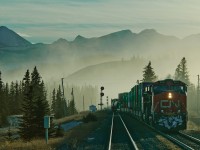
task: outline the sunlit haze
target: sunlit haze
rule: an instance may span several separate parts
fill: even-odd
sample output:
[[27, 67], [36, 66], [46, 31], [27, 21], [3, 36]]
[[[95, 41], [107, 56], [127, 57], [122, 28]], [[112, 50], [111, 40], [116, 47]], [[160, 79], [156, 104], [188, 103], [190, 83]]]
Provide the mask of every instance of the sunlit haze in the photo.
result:
[[96, 37], [124, 29], [129, 29], [133, 32], [139, 32], [147, 28], [151, 28], [155, 29], [159, 32], [168, 35], [173, 35], [182, 38], [191, 34], [200, 33], [200, 1], [196, 0], [129, 0], [122, 1], [120, 0], [43, 0], [36, 0], [32, 1], [28, 0], [0, 0], [0, 24], [11, 28], [24, 37], [33, 43], [43, 42], [44, 43], [51, 43], [60, 38], [64, 38], [68, 40], [73, 40], [77, 35], [81, 35], [85, 37]]
[[[0, 11], [0, 25], [10, 29], [33, 44], [39, 43], [43, 43], [48, 45], [36, 45], [33, 51], [24, 50], [29, 54], [17, 55], [13, 53], [10, 57], [6, 52], [2, 62], [1, 69], [4, 81], [21, 80], [26, 70], [37, 66], [45, 82], [52, 81], [50, 85], [56, 85], [60, 84], [60, 78], [65, 77], [65, 84], [90, 84], [99, 86], [104, 85], [107, 93], [111, 98], [117, 97], [118, 93], [130, 90], [137, 80], [142, 80], [143, 69], [150, 60], [157, 76], [158, 74], [158, 79], [165, 79], [169, 74], [174, 77], [175, 69], [183, 57], [186, 57], [188, 70], [191, 82], [196, 86], [197, 84], [197, 76], [200, 72], [199, 67], [199, 46], [198, 41], [200, 30], [200, 1], [196, 0], [126, 0], [124, 1], [118, 0], [36, 0], [32, 1], [28, 0], [1, 0]], [[132, 57], [136, 58], [133, 62], [129, 61]], [[124, 61], [127, 66], [122, 66]], [[107, 35], [116, 32], [117, 34]], [[108, 65], [102, 63], [108, 62]], [[116, 61], [116, 63], [111, 62]]]

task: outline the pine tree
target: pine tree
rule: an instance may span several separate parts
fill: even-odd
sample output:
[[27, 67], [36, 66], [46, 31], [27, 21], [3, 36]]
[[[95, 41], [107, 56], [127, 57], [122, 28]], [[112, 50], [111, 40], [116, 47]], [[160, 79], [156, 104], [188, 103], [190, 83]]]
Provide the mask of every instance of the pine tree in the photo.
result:
[[189, 85], [190, 84], [189, 77], [187, 69], [187, 62], [185, 58], [186, 57], [183, 57], [180, 63], [179, 65], [178, 63], [178, 65], [175, 72], [175, 80], [179, 80]]
[[60, 84], [56, 94], [56, 103], [55, 108], [56, 106], [55, 113], [55, 118], [58, 118], [56, 119], [63, 117], [63, 111], [62, 106], [63, 108], [62, 103], [62, 95], [60, 86]]
[[56, 111], [56, 92], [54, 87], [52, 94], [52, 98], [51, 111], [54, 115]]
[[43, 123], [44, 117], [45, 115], [49, 115], [49, 106], [46, 97], [46, 92], [45, 88], [44, 83], [41, 79], [36, 67], [35, 67], [32, 73], [31, 74], [31, 78], [30, 80], [30, 75], [28, 69], [27, 71], [24, 78], [23, 89], [22, 87], [23, 95], [24, 95], [22, 107], [23, 119], [20, 126], [20, 134], [24, 140], [31, 140], [32, 138], [39, 137], [43, 137], [44, 135], [44, 130]]
[[156, 73], [154, 72], [152, 67], [151, 66], [151, 61], [149, 61], [148, 65], [144, 68], [143, 75], [143, 81], [146, 82], [152, 82], [156, 80], [157, 78], [158, 77], [154, 74]]
[[22, 90], [23, 94], [22, 108], [21, 111], [23, 115], [20, 125], [19, 130], [20, 130], [19, 132], [22, 138], [27, 141], [30, 141], [35, 135], [34, 130], [33, 132], [34, 127], [33, 110], [34, 110], [33, 97], [32, 92], [33, 88], [30, 84], [30, 77], [29, 70], [27, 70], [23, 80], [24, 81]]
[[73, 87], [72, 90], [71, 94], [72, 98], [69, 105], [69, 112], [70, 110], [69, 114], [72, 115], [77, 114], [77, 111], [75, 105], [74, 96]]
[[41, 81], [41, 78], [38, 72], [36, 66], [31, 74], [31, 85], [33, 88], [33, 96], [34, 110], [33, 108], [34, 130], [33, 128], [36, 137], [40, 137], [44, 136], [44, 128], [43, 123], [44, 117], [45, 115], [49, 115], [50, 113], [48, 102], [46, 98], [46, 93], [44, 83], [45, 82]]
[[[51, 105], [52, 110], [55, 109], [54, 114], [55, 114], [55, 118], [58, 118], [56, 119], [64, 117], [68, 115], [67, 108], [66, 100], [64, 98], [62, 94], [60, 84], [59, 87], [55, 95], [56, 95], [55, 98], [54, 102], [53, 100], [52, 103], [52, 107]], [[54, 99], [54, 90], [53, 93], [52, 99]]]
[[14, 115], [16, 111], [15, 103], [16, 105], [15, 95], [14, 82], [12, 81], [10, 85], [9, 99], [9, 105], [10, 115]]
[[1, 70], [0, 73], [0, 91], [4, 90], [3, 89], [3, 84], [1, 76]]
[[0, 128], [2, 126], [3, 122], [2, 115], [3, 117], [3, 111], [2, 110], [4, 106], [2, 104], [3, 100], [4, 102], [3, 95], [3, 91], [2, 86], [3, 88], [3, 83], [1, 77], [1, 70], [0, 72], [0, 104], [1, 102], [0, 109]]
[[16, 82], [14, 86], [14, 90], [15, 94], [14, 92], [15, 100], [15, 112], [13, 113], [17, 114], [20, 114], [20, 108], [21, 102], [19, 90], [19, 85], [17, 81]]

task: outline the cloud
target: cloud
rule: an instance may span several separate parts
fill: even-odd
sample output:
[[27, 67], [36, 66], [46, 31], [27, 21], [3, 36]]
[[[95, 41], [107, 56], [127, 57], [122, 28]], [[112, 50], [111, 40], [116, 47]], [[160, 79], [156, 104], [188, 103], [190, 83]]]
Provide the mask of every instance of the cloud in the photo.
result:
[[32, 37], [30, 35], [23, 33], [17, 32], [17, 34], [23, 37]]
[[[8, 0], [0, 3], [0, 24], [5, 25], [21, 33], [28, 33], [33, 36], [35, 41], [31, 42], [47, 41], [52, 42], [49, 36], [73, 39], [78, 34], [83, 34], [89, 37], [98, 36], [118, 30], [130, 28], [134, 32], [138, 32], [146, 28], [154, 28], [165, 34], [176, 35], [182, 37], [189, 34], [198, 33], [200, 30], [200, 8], [199, 10], [200, 1], [194, 0], [189, 1], [187, 0], [170, 0], [166, 1], [162, 0], [128, 0], [124, 1], [118, 0], [59, 0], [37, 0], [33, 1], [21, 0]], [[38, 40], [34, 38], [38, 36]]]

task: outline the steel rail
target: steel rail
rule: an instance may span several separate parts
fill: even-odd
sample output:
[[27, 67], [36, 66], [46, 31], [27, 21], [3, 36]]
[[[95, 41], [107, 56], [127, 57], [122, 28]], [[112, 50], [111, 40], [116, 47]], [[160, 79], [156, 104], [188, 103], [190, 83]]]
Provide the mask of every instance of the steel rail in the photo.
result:
[[139, 150], [139, 149], [136, 144], [134, 140], [132, 138], [123, 120], [119, 114], [119, 116], [127, 132], [127, 134], [128, 134], [131, 141], [135, 150]]
[[147, 126], [156, 132], [160, 134], [164, 137], [166, 138], [175, 144], [184, 149], [189, 150], [195, 150], [193, 148], [178, 140], [173, 137], [158, 130], [157, 130], [153, 127], [145, 123]]
[[173, 137], [167, 134], [165, 135], [164, 136], [172, 142], [178, 145], [182, 148], [188, 150], [195, 150], [195, 149], [187, 145]]
[[180, 132], [178, 132], [179, 135], [184, 137], [190, 140], [195, 143], [200, 145], [200, 139], [194, 137], [190, 135]]
[[148, 124], [147, 123], [140, 120], [139, 121], [144, 124], [148, 127], [154, 131], [158, 133], [169, 140], [183, 149], [190, 150], [195, 150], [193, 148], [187, 145], [173, 137], [158, 130], [157, 130], [153, 127]]
[[112, 137], [113, 125], [114, 114], [113, 112], [112, 120], [111, 129], [109, 143], [108, 150], [111, 150], [111, 145]]

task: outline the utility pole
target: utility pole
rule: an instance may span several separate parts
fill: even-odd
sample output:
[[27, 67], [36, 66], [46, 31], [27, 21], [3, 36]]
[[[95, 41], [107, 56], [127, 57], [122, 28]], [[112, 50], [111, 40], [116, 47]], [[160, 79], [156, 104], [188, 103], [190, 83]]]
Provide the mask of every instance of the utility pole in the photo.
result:
[[200, 85], [199, 81], [200, 83], [199, 75], [196, 76], [198, 76], [198, 80], [197, 91], [197, 112], [198, 114], [198, 109], [199, 105], [198, 107], [199, 103], [198, 100], [199, 102], [199, 96], [200, 92], [199, 94], [200, 90], [199, 92], [200, 88], [199, 90], [200, 86]]
[[108, 95], [107, 97], [107, 110], [108, 108]]
[[85, 111], [84, 100], [84, 94], [83, 97], [83, 111]]
[[63, 79], [65, 78], [61, 78], [62, 84], [63, 97], [64, 100], [64, 90]]
[[[64, 90], [64, 87], [63, 82], [64, 78], [61, 78], [62, 85], [62, 89], [63, 93], [62, 91], [63, 101], [67, 102], [65, 100]], [[64, 107], [64, 113], [68, 114], [67, 113], [67, 106], [70, 106], [68, 105], [67, 104], [66, 102], [66, 107]]]

